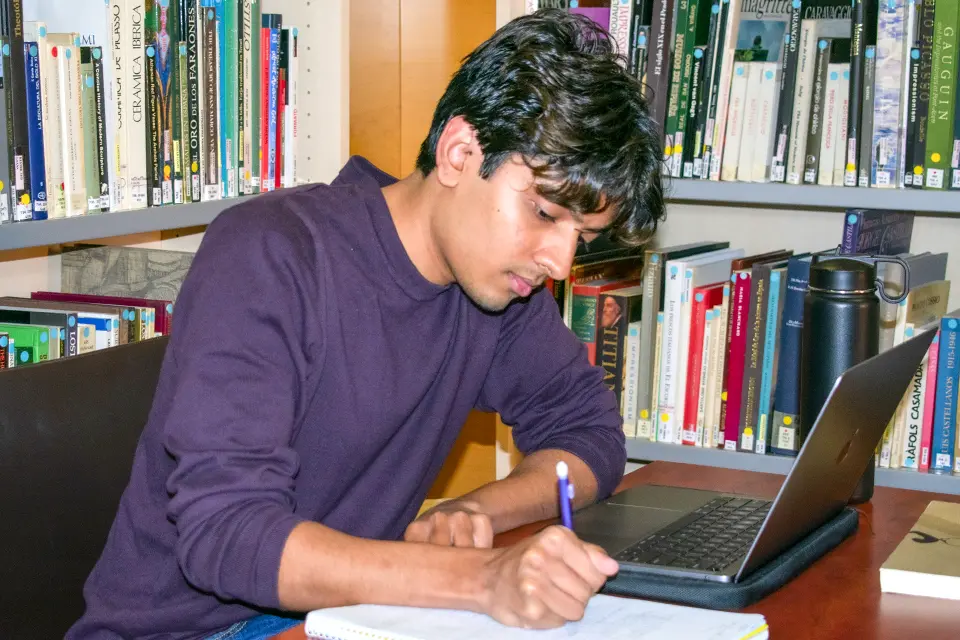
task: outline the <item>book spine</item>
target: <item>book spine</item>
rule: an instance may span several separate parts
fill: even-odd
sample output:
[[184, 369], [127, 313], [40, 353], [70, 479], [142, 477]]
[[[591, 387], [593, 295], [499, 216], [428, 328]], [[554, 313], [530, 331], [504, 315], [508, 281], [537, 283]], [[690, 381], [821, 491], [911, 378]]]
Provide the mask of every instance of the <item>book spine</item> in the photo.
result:
[[164, 157], [163, 144], [164, 136], [161, 69], [162, 63], [158, 44], [159, 6], [160, 0], [144, 0], [144, 32], [143, 39], [145, 51], [144, 79], [146, 134], [145, 141], [147, 157], [147, 182], [148, 206], [162, 206], [164, 202]]
[[63, 218], [66, 214], [66, 199], [64, 189], [64, 174], [63, 131], [61, 120], [59, 68], [57, 58], [53, 55], [56, 48], [47, 38], [45, 26], [38, 22], [38, 42], [41, 56], [42, 110], [45, 157], [45, 180], [47, 187], [47, 218]]
[[656, 316], [659, 310], [662, 285], [662, 255], [653, 250], [647, 250], [645, 256], [641, 280], [643, 288], [643, 301], [641, 315], [639, 367], [638, 376], [640, 386], [637, 392], [637, 437], [650, 438], [654, 419], [652, 396], [652, 381], [658, 371], [653, 368], [655, 345]]
[[704, 155], [709, 157], [709, 180], [719, 180], [726, 133], [728, 105], [728, 100], [735, 57], [736, 43], [740, 17], [740, 0], [729, 0], [729, 15], [725, 34], [723, 38], [722, 58], [721, 62], [716, 110], [713, 116], [713, 132], [711, 138], [711, 150]]
[[85, 181], [85, 168], [83, 148], [83, 127], [81, 118], [82, 108], [80, 89], [79, 40], [78, 34], [72, 33], [65, 35], [57, 44], [59, 50], [58, 61], [61, 89], [61, 121], [63, 125], [64, 181], [67, 217], [83, 215], [87, 209], [87, 204]]
[[224, 57], [221, 66], [221, 71], [225, 77], [224, 88], [225, 105], [222, 112], [226, 115], [224, 141], [226, 145], [224, 157], [227, 181], [227, 196], [236, 197], [239, 192], [238, 176], [239, 166], [238, 119], [240, 107], [238, 80], [243, 71], [238, 68], [239, 54], [239, 28], [238, 15], [239, 7], [238, 0], [224, 0], [224, 19], [225, 47], [220, 50]]
[[206, 161], [203, 157], [201, 141], [203, 136], [201, 103], [203, 83], [201, 65], [201, 21], [199, 0], [186, 0], [186, 20], [187, 70], [188, 138], [190, 173], [189, 192], [191, 202], [200, 202]]
[[680, 94], [683, 81], [684, 56], [686, 49], [685, 45], [688, 34], [688, 25], [690, 10], [690, 0], [677, 0], [673, 48], [670, 69], [669, 95], [664, 128], [665, 137], [664, 160], [664, 173], [668, 174], [672, 173], [672, 160], [675, 148], [681, 143], [677, 138], [677, 124], [680, 106]]
[[930, 90], [929, 118], [928, 122], [924, 165], [925, 171], [925, 189], [945, 189], [948, 183], [954, 136], [953, 125], [957, 79], [957, 47], [959, 43], [957, 34], [958, 7], [956, 2], [938, 2], [936, 6], [935, 16], [932, 70]]
[[[651, 403], [651, 415], [653, 419], [649, 435], [650, 441], [656, 441], [659, 429], [659, 410], [658, 403], [660, 380], [659, 376], [654, 376], [652, 386]], [[656, 324], [656, 330], [654, 338], [654, 356], [653, 371], [659, 371], [662, 351], [664, 314], [661, 311], [657, 313]]]
[[709, 177], [709, 171], [704, 171], [704, 156], [707, 133], [707, 124], [710, 106], [715, 97], [714, 87], [718, 76], [719, 46], [722, 29], [726, 19], [728, 3], [724, 3], [714, 0], [711, 4], [706, 47], [702, 47], [704, 54], [696, 110], [692, 149], [690, 155], [692, 166], [691, 173], [693, 177], [702, 179]]
[[[688, 345], [685, 386], [682, 399], [684, 406], [681, 440], [681, 444], [689, 446], [696, 446], [698, 439], [697, 427], [699, 406], [704, 343], [707, 339], [706, 334], [706, 328], [708, 321], [708, 313], [712, 314], [708, 308], [709, 302], [704, 292], [698, 291], [692, 297], [690, 331], [686, 337]], [[700, 440], [702, 445], [702, 435]]]
[[671, 0], [653, 0], [650, 29], [650, 42], [648, 46], [652, 51], [647, 67], [647, 72], [648, 102], [650, 106], [650, 114], [652, 121], [660, 127], [661, 140], [668, 147], [665, 135], [665, 125], [668, 105], [667, 100], [671, 89], [670, 40], [674, 16], [674, 7], [676, 3]]
[[953, 472], [954, 464], [954, 454], [957, 425], [957, 386], [960, 361], [957, 357], [957, 340], [960, 333], [960, 321], [954, 318], [945, 318], [941, 321], [936, 400], [932, 434], [930, 473], [941, 474], [949, 474]]
[[742, 401], [742, 394], [746, 353], [747, 323], [749, 315], [752, 273], [748, 270], [734, 273], [735, 280], [731, 302], [733, 308], [730, 321], [728, 358], [729, 362], [721, 398], [721, 416], [724, 433], [724, 449], [736, 451], [740, 440], [740, 420]]
[[97, 174], [99, 186], [99, 211], [104, 212], [111, 211], [110, 180], [110, 159], [107, 110], [108, 106], [106, 77], [104, 71], [104, 50], [100, 46], [91, 48], [91, 54], [93, 62], [94, 97], [96, 111], [95, 118], [95, 127], [96, 133], [95, 140], [96, 150], [95, 155]]
[[936, 403], [940, 341], [940, 331], [938, 330], [931, 343], [927, 356], [927, 367], [926, 376], [927, 382], [925, 393], [923, 421], [921, 432], [918, 471], [924, 473], [929, 472], [933, 432], [932, 434]]
[[130, 61], [126, 67], [129, 93], [129, 113], [127, 137], [129, 160], [130, 209], [141, 209], [148, 206], [148, 188], [147, 184], [148, 158], [147, 139], [149, 128], [147, 108], [146, 75], [149, 70], [146, 58], [146, 43], [144, 39], [144, 29], [145, 11], [144, 0], [127, 0], [126, 39], [127, 46], [125, 56]]
[[803, 179], [804, 159], [806, 148], [811, 107], [811, 96], [816, 65], [817, 42], [815, 24], [811, 21], [801, 21], [797, 74], [795, 81], [791, 130], [786, 165], [786, 184], [801, 184]]
[[203, 155], [203, 170], [204, 174], [202, 200], [206, 201], [220, 199], [220, 182], [218, 150], [219, 113], [217, 107], [218, 80], [217, 55], [217, 36], [216, 17], [211, 0], [205, 0], [202, 17], [203, 25], [202, 41], [203, 49], [202, 59], [203, 69], [202, 87], [203, 95], [202, 109], [204, 128], [202, 141]]
[[175, 163], [179, 185], [175, 181], [175, 202], [183, 203], [192, 201], [192, 180], [193, 170], [190, 158], [190, 120], [189, 97], [190, 91], [189, 82], [188, 57], [186, 41], [182, 40], [177, 44], [177, 96], [175, 126]]
[[916, 143], [918, 122], [917, 115], [919, 92], [920, 68], [920, 47], [914, 47], [909, 51], [907, 78], [907, 105], [908, 105], [904, 138], [904, 171], [903, 182], [905, 186], [913, 186], [914, 180], [914, 168], [916, 164]]
[[109, 36], [107, 63], [110, 67], [112, 79], [110, 88], [111, 102], [111, 117], [107, 120], [112, 134], [108, 139], [113, 141], [109, 149], [109, 161], [113, 169], [111, 184], [111, 210], [125, 210], [131, 208], [131, 195], [129, 155], [127, 138], [130, 127], [130, 85], [128, 71], [130, 62], [127, 43], [128, 33], [125, 28], [128, 11], [126, 4], [128, 0], [111, 0], [108, 8], [109, 18], [108, 30]]
[[694, 152], [701, 144], [701, 136], [698, 132], [698, 114], [700, 110], [700, 104], [703, 99], [704, 65], [705, 46], [696, 46], [693, 51], [689, 95], [685, 115], [685, 123], [684, 138], [686, 142], [683, 146], [681, 153], [676, 156], [678, 165], [682, 168], [679, 173], [686, 178], [694, 178]]
[[762, 455], [766, 454], [771, 445], [771, 432], [772, 412], [771, 407], [777, 378], [776, 377], [778, 361], [780, 319], [782, 315], [786, 281], [785, 269], [779, 268], [773, 270], [770, 276], [769, 298], [766, 310], [765, 330], [763, 338], [764, 344], [759, 398], [757, 438], [755, 445], [755, 452]]
[[687, 27], [683, 45], [681, 81], [676, 119], [676, 131], [673, 145], [670, 170], [673, 177], [682, 177], [684, 149], [690, 142], [686, 136], [689, 105], [694, 83], [693, 70], [695, 60], [694, 55], [696, 36], [696, 25], [701, 0], [688, 0], [689, 4], [686, 23]]
[[864, 70], [865, 63], [864, 59], [866, 15], [865, 0], [853, 0], [853, 8], [851, 42], [851, 51], [849, 97], [847, 113], [847, 133], [845, 141], [845, 160], [843, 168], [843, 186], [854, 187], [858, 185], [858, 141], [861, 134], [861, 108], [860, 103], [863, 92]]
[[250, 160], [248, 181], [250, 193], [260, 193], [261, 115], [262, 89], [262, 56], [261, 52], [262, 16], [260, 0], [247, 0], [250, 4], [251, 17], [250, 22], [250, 44], [249, 63], [251, 68], [249, 86], [250, 97], [248, 129], [246, 143], [250, 149]]
[[[0, 75], [0, 225], [13, 222], [11, 210], [11, 187], [9, 158], [10, 154], [10, 149], [6, 123], [9, 114], [4, 107], [6, 103], [6, 88]], [[3, 45], [3, 39], [0, 35], [0, 49]], [[4, 354], [0, 354], [1, 362]], [[4, 364], [0, 362], [0, 369]], [[4, 338], [0, 335], [0, 341]]]
[[922, 188], [925, 182], [924, 171], [924, 159], [926, 155], [927, 131], [929, 124], [933, 55], [935, 4], [934, 0], [924, 0], [918, 9], [918, 36], [917, 41], [920, 53], [919, 73], [916, 110], [916, 120], [912, 166], [908, 165], [913, 175], [912, 188]]
[[42, 83], [38, 42], [24, 39], [24, 57], [26, 62], [25, 75], [25, 85], [27, 101], [27, 115], [31, 184], [31, 196], [33, 203], [32, 220], [45, 220], [48, 216], [46, 178], [42, 108]]
[[292, 28], [290, 34], [287, 70], [285, 120], [284, 128], [285, 136], [283, 144], [284, 162], [283, 186], [290, 188], [296, 186], [298, 179], [297, 155], [298, 151], [298, 115], [299, 49], [299, 33], [298, 28]]
[[763, 337], [765, 333], [767, 300], [769, 296], [770, 274], [768, 270], [755, 267], [752, 274], [750, 301], [746, 331], [746, 346], [743, 387], [741, 393], [741, 406], [738, 451], [754, 452], [758, 433], [760, 386], [764, 353], [764, 342]]
[[83, 137], [84, 169], [88, 213], [100, 213], [100, 179], [98, 149], [97, 100], [95, 85], [92, 53], [89, 47], [81, 47], [80, 51], [81, 61], [80, 69], [81, 77], [81, 112]]
[[24, 50], [23, 27], [23, 11], [22, 0], [4, 0], [4, 22], [2, 33], [4, 39], [3, 76], [5, 85], [7, 116], [7, 133], [10, 149], [8, 168], [12, 180], [11, 193], [13, 221], [27, 221], [33, 219], [32, 195], [29, 150], [29, 138]]
[[811, 103], [803, 166], [804, 170], [803, 177], [803, 184], [816, 184], [818, 176], [825, 110], [825, 101], [828, 76], [828, 70], [832, 40], [828, 38], [823, 38], [818, 41], [813, 78], [813, 90], [811, 94]]
[[717, 340], [717, 355], [716, 366], [711, 375], [715, 380], [714, 401], [711, 422], [713, 433], [711, 447], [722, 447], [724, 442], [724, 433], [722, 405], [724, 399], [723, 390], [728, 373], [727, 359], [729, 352], [730, 305], [732, 288], [728, 282], [723, 289], [719, 323], [719, 334]]
[[[799, 3], [791, 3], [789, 18], [784, 38], [784, 52], [781, 58], [780, 79], [779, 85], [780, 93], [774, 135], [774, 151], [771, 158], [770, 181], [784, 183], [786, 176], [786, 165], [787, 155], [793, 130], [793, 114], [799, 54], [801, 10]], [[864, 0], [854, 0], [861, 3]]]
[[864, 58], [863, 102], [861, 112], [859, 141], [858, 182], [858, 187], [869, 187], [871, 183], [871, 176], [873, 160], [873, 145], [872, 140], [874, 120], [876, 68], [876, 45], [865, 45]]
[[158, 127], [160, 150], [160, 177], [162, 188], [162, 204], [171, 204], [176, 201], [174, 183], [177, 177], [174, 149], [174, 122], [177, 97], [175, 87], [175, 75], [178, 37], [176, 28], [177, 22], [176, 3], [169, 0], [157, 0], [155, 8], [156, 22], [156, 58], [155, 62], [157, 86]]
[[874, 153], [870, 186], [889, 188], [897, 187], [903, 159], [899, 152], [901, 102], [904, 98], [902, 94], [902, 78], [905, 71], [903, 56], [904, 27], [906, 16], [906, 0], [893, 0], [879, 3], [876, 53], [877, 61], [874, 98], [875, 104], [873, 138]]
[[269, 117], [267, 179], [268, 187], [271, 191], [277, 188], [277, 182], [276, 167], [279, 142], [277, 138], [278, 124], [278, 107], [280, 72], [279, 66], [280, 48], [280, 36], [281, 26], [277, 20], [270, 29], [269, 40], [269, 76], [268, 109]]

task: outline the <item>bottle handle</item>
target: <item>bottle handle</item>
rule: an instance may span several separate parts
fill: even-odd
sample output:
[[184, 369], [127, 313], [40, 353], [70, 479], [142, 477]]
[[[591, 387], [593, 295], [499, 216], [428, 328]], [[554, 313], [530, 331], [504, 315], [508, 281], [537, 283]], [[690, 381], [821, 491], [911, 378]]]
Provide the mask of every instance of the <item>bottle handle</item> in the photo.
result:
[[909, 266], [905, 260], [896, 256], [888, 255], [860, 254], [842, 254], [841, 245], [837, 245], [835, 249], [828, 250], [815, 254], [814, 261], [821, 256], [839, 257], [852, 259], [867, 263], [877, 264], [885, 262], [898, 265], [903, 269], [904, 275], [902, 292], [897, 296], [892, 298], [886, 291], [883, 280], [879, 277], [875, 279], [876, 290], [881, 299], [890, 304], [898, 304], [905, 300], [910, 290], [910, 273]]
[[879, 277], [876, 279], [877, 291], [881, 298], [886, 302], [893, 304], [898, 304], [905, 300], [910, 291], [910, 281], [909, 283], [910, 274], [909, 267], [903, 259], [895, 256], [870, 256], [876, 263], [880, 263], [884, 262], [899, 265], [903, 270], [904, 274], [902, 290], [898, 296], [894, 298], [888, 295], [885, 290], [883, 280]]

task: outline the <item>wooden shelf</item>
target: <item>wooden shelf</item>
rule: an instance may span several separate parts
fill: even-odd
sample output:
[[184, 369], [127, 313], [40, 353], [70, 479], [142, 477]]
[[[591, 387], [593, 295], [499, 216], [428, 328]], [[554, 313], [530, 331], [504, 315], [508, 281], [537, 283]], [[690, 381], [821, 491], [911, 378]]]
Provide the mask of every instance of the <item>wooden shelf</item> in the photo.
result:
[[728, 182], [672, 178], [664, 183], [664, 195], [668, 201], [736, 206], [749, 205], [777, 208], [847, 209], [852, 208], [878, 209], [947, 214], [960, 214], [960, 191], [911, 189], [854, 188], [850, 187], [807, 185], [790, 185], [779, 183]]
[[[736, 452], [719, 449], [677, 445], [653, 442], [627, 437], [627, 452], [629, 460], [642, 461], [666, 461], [787, 475], [795, 459], [787, 457]], [[960, 476], [932, 474], [898, 469], [893, 470], [876, 468], [875, 485], [880, 486], [949, 494], [960, 495]]]
[[147, 232], [182, 228], [208, 224], [224, 210], [258, 196], [245, 196], [216, 201], [165, 206], [39, 221], [11, 223], [0, 226], [0, 251], [50, 245]]

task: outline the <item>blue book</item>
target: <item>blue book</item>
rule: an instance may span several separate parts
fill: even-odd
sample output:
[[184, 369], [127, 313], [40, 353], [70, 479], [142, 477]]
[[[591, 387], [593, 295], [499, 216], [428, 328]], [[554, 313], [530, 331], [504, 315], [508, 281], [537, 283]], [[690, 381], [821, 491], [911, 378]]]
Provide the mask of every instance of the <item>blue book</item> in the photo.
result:
[[780, 325], [780, 347], [774, 404], [770, 452], [776, 455], [796, 456], [802, 444], [799, 440], [800, 380], [801, 345], [805, 296], [807, 291], [812, 255], [794, 256], [789, 260], [786, 275], [787, 282]]
[[29, 148], [30, 172], [31, 178], [30, 185], [33, 210], [32, 220], [44, 220], [48, 219], [47, 206], [46, 171], [43, 136], [41, 78], [39, 52], [37, 41], [24, 41], [24, 48], [27, 125]]
[[910, 213], [883, 210], [849, 209], [845, 214], [841, 246], [841, 254], [852, 254], [895, 255], [909, 252], [911, 242], [914, 219], [914, 215]]
[[960, 361], [957, 356], [958, 336], [960, 336], [960, 320], [955, 317], [944, 317], [941, 321], [935, 403], [932, 430], [930, 473], [945, 474], [952, 474], [957, 422], [957, 385], [960, 372]]

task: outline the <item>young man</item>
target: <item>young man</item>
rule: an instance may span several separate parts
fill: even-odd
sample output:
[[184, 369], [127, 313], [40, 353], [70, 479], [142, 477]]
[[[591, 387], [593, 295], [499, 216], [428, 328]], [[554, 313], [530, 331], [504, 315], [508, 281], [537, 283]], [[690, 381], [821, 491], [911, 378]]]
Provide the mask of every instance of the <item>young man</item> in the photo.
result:
[[[399, 181], [354, 157], [331, 185], [314, 185], [266, 195], [225, 212], [210, 225], [177, 301], [177, 312], [152, 411], [107, 545], [84, 590], [88, 610], [68, 638], [264, 638], [294, 624], [310, 609], [354, 603], [382, 603], [471, 609], [510, 625], [549, 628], [581, 617], [587, 601], [617, 569], [617, 562], [557, 525], [512, 547], [491, 549], [494, 533], [557, 514], [556, 463], [568, 462], [579, 506], [609, 495], [623, 475], [625, 451], [618, 406], [540, 283], [567, 277], [576, 247], [604, 232], [630, 243], [652, 234], [663, 211], [659, 182], [661, 149], [637, 82], [624, 71], [599, 28], [579, 17], [552, 10], [512, 21], [468, 57], [441, 100], [413, 174]], [[526, 457], [514, 473], [413, 520], [471, 409], [500, 412]]]

